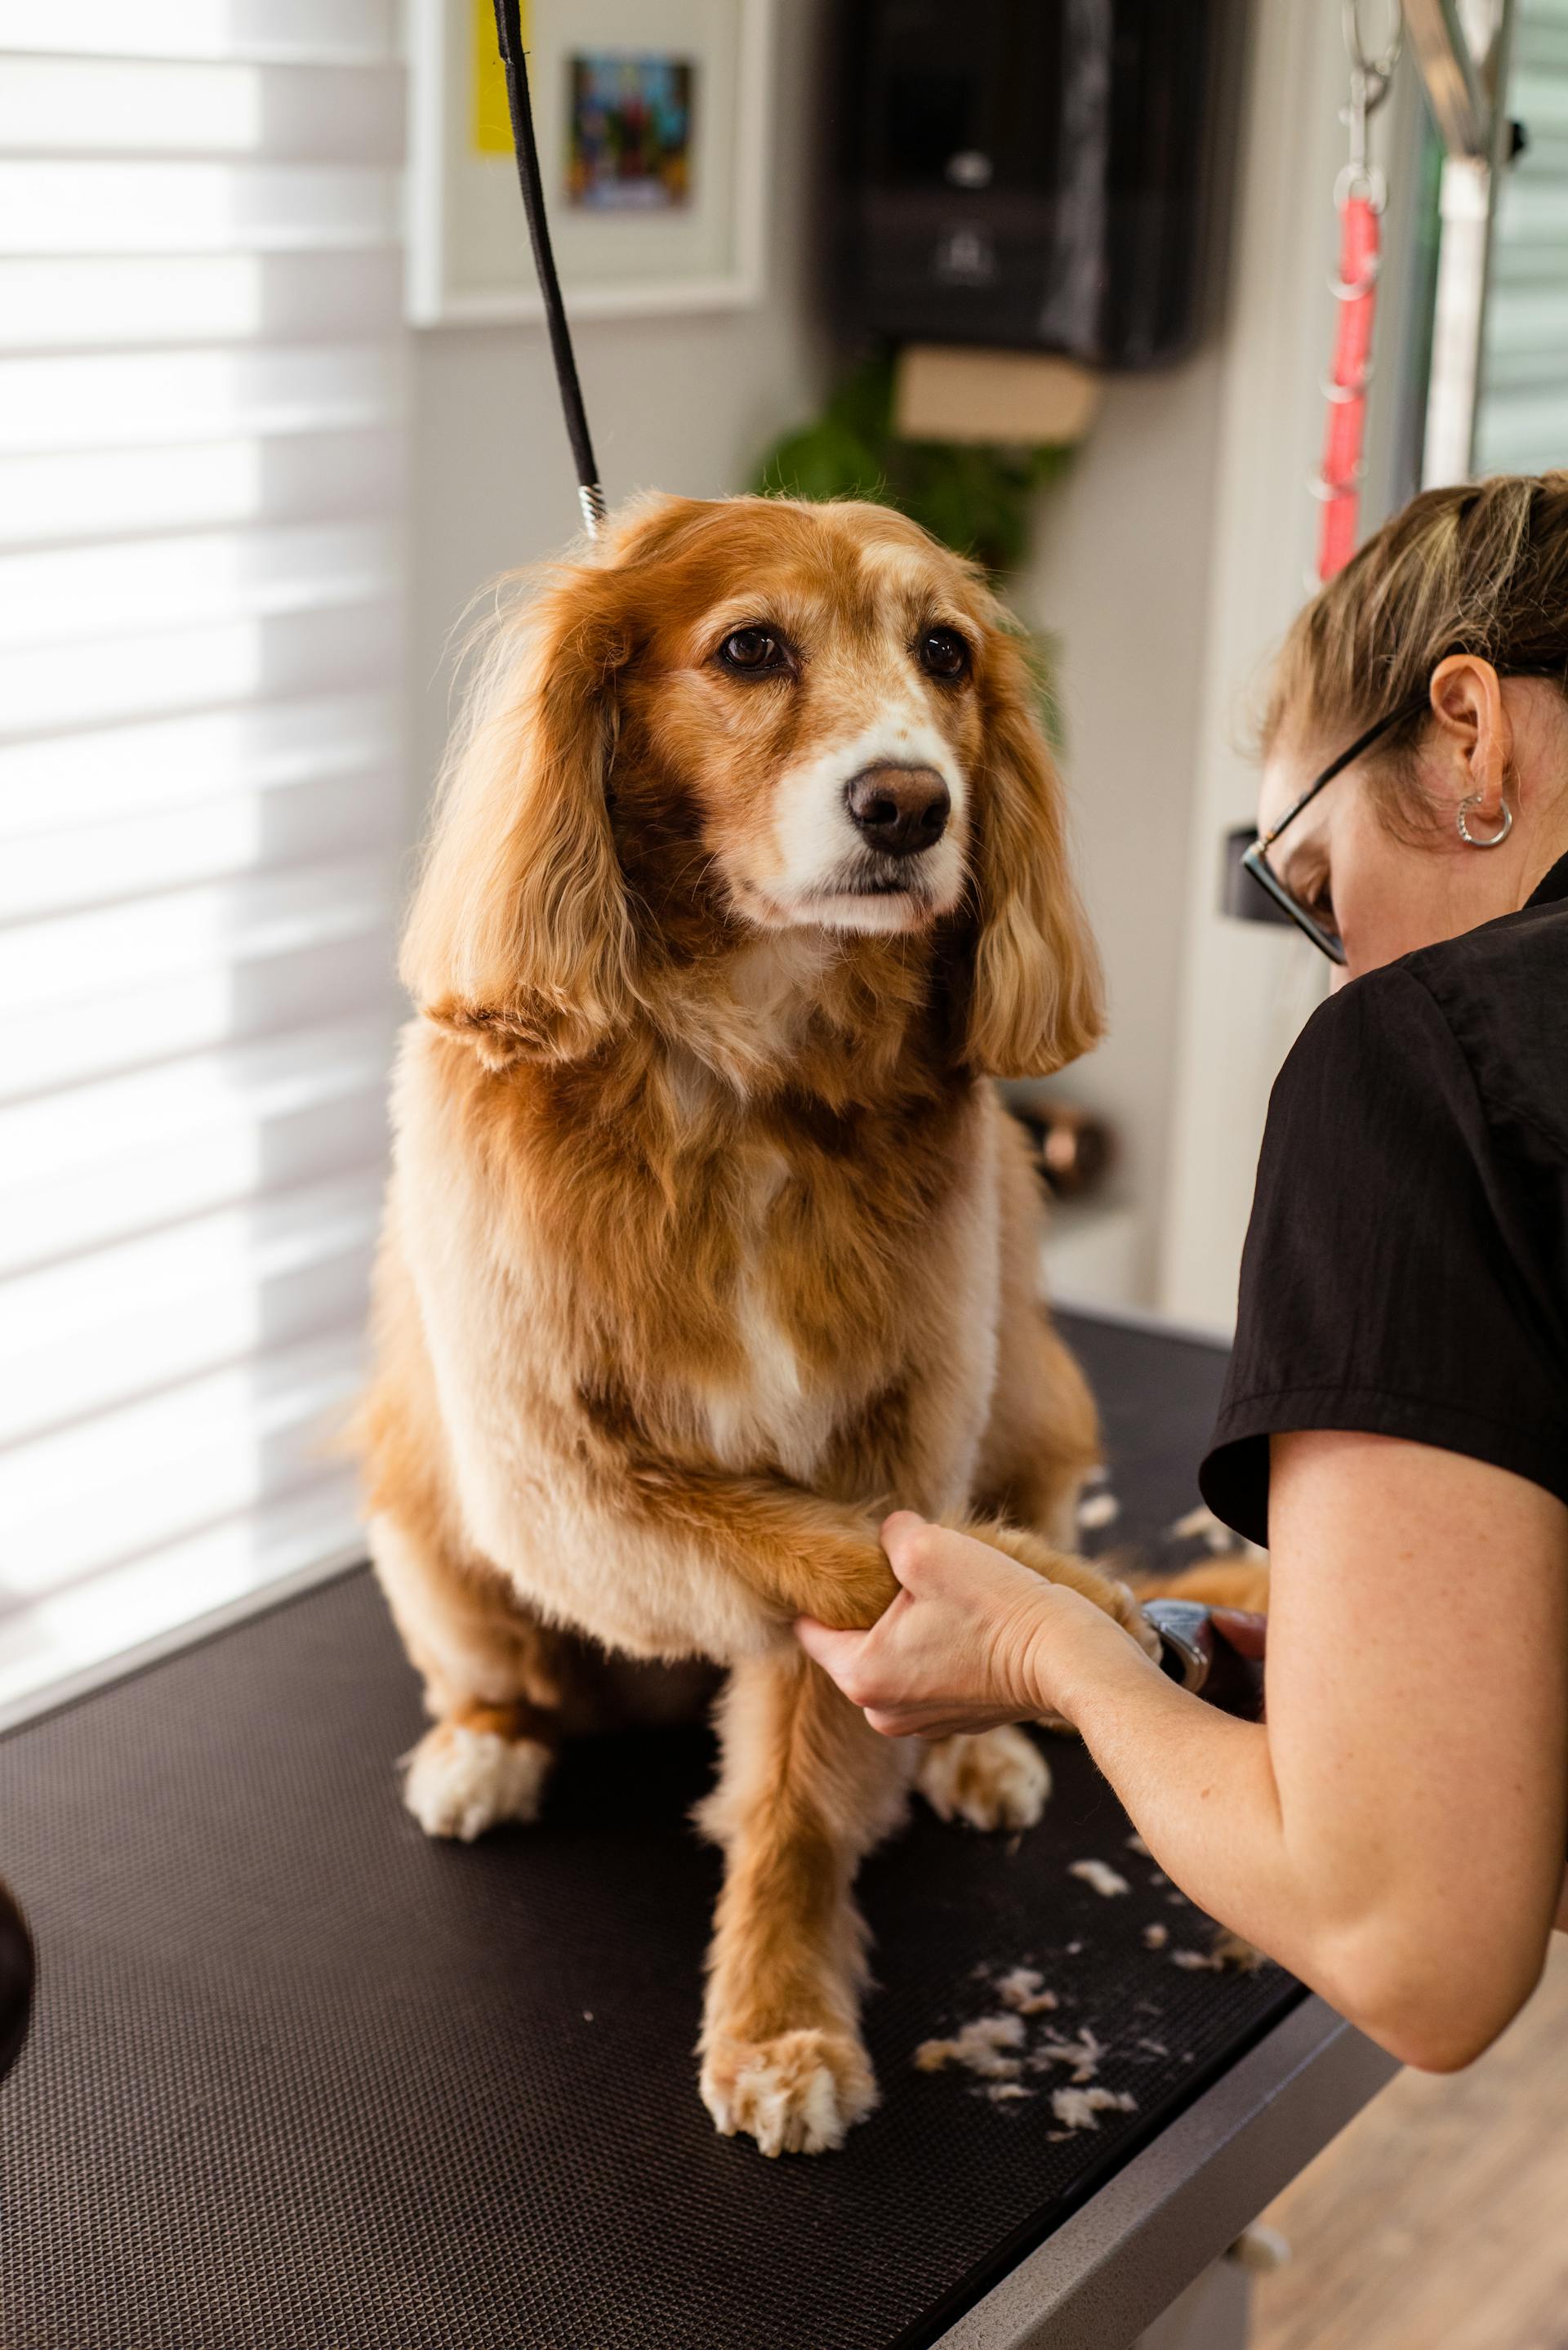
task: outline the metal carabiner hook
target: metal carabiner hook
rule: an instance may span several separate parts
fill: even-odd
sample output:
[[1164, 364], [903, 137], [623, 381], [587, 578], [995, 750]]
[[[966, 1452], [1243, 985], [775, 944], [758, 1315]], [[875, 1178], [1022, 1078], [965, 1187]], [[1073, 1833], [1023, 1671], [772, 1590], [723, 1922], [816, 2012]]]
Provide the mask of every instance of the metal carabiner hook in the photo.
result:
[[1361, 86], [1356, 102], [1363, 118], [1376, 110], [1386, 97], [1402, 47], [1403, 16], [1399, 0], [1390, 0], [1392, 21], [1388, 40], [1376, 57], [1369, 56], [1361, 36], [1359, 15], [1360, 0], [1342, 0], [1342, 24], [1345, 44], [1355, 75]]

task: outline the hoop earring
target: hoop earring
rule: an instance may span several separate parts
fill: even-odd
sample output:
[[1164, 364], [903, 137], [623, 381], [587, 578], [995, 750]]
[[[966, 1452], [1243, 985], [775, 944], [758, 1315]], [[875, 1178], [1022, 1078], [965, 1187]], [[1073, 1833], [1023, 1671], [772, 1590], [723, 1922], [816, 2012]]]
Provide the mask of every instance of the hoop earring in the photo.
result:
[[1501, 801], [1501, 822], [1499, 829], [1490, 837], [1477, 837], [1470, 830], [1467, 822], [1467, 809], [1479, 806], [1481, 795], [1476, 794], [1466, 796], [1460, 803], [1458, 814], [1457, 824], [1459, 836], [1466, 844], [1475, 848], [1489, 849], [1501, 846], [1508, 837], [1513, 824], [1513, 812], [1506, 800]]

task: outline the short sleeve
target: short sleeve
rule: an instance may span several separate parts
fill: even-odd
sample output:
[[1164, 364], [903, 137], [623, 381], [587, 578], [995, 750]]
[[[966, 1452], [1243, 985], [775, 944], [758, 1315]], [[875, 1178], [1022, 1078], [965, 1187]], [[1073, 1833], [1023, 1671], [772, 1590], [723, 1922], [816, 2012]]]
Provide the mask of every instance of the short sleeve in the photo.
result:
[[1282, 1071], [1272, 1097], [1242, 1268], [1236, 1343], [1200, 1489], [1215, 1514], [1253, 1541], [1267, 1542], [1269, 1436], [1305, 1429], [1382, 1433], [1459, 1452], [1520, 1473], [1568, 1501], [1568, 1378], [1559, 1340], [1562, 1302], [1543, 1295], [1544, 1267], [1562, 1264], [1563, 1181], [1521, 1163], [1492, 1130], [1470, 1069], [1438, 1004], [1418, 977], [1397, 964], [1350, 983], [1314, 1014]]

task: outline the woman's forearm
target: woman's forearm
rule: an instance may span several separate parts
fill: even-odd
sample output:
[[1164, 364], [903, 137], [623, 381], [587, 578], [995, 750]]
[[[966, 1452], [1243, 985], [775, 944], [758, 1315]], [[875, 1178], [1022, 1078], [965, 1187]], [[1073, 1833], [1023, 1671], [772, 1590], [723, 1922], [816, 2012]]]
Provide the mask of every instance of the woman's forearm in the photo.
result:
[[802, 1622], [798, 1637], [877, 1731], [938, 1738], [1055, 1713], [1080, 1731], [1162, 1867], [1201, 1908], [1280, 1960], [1407, 2062], [1445, 2069], [1478, 2054], [1529, 1995], [1542, 1963], [1568, 1839], [1568, 1509], [1509, 1472], [1412, 1444], [1316, 1433], [1274, 1440], [1270, 1522], [1275, 1533], [1266, 1728], [1232, 1721], [1168, 1682], [1108, 1617], [1063, 1584], [1044, 1583], [987, 1545], [898, 1513], [880, 1530], [899, 1595], [867, 1632]]
[[1275, 1959], [1405, 2061], [1439, 2070], [1469, 2063], [1507, 2021], [1530, 1986], [1505, 1969], [1492, 1986], [1482, 1970], [1457, 1970], [1453, 1923], [1433, 1905], [1425, 1862], [1406, 1869], [1369, 1845], [1351, 1815], [1340, 1822], [1317, 1784], [1281, 1791], [1266, 1727], [1229, 1717], [1177, 1686], [1125, 1645], [1106, 1640], [1093, 1620], [1065, 1621], [1067, 1610], [1054, 1595], [1051, 1619], [1041, 1624], [1039, 1686], [1082, 1736], [1160, 1868], [1202, 1909]]
[[1055, 1607], [1039, 1633], [1042, 1692], [1077, 1729], [1159, 1866], [1201, 1908], [1299, 1973], [1311, 1965], [1312, 1920], [1303, 1915], [1304, 1887], [1288, 1850], [1265, 1729], [1225, 1715], [1177, 1686], [1126, 1644], [1103, 1640], [1093, 1624], [1075, 1624], [1067, 1638], [1063, 1609]]

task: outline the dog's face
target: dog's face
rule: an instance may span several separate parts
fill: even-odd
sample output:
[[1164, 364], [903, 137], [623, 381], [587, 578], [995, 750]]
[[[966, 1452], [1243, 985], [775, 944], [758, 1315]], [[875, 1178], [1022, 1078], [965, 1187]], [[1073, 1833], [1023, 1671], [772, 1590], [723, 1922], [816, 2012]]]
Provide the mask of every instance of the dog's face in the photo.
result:
[[657, 837], [681, 802], [701, 854], [691, 864], [742, 922], [769, 930], [810, 927], [882, 932], [919, 928], [956, 908], [968, 880], [971, 797], [982, 738], [980, 686], [991, 630], [982, 593], [964, 567], [896, 516], [866, 507], [804, 509], [757, 504], [710, 507], [672, 549], [639, 566], [641, 612], [628, 614], [638, 647], [623, 675], [617, 828], [634, 858], [642, 825]]
[[671, 970], [711, 972], [763, 931], [813, 930], [841, 934], [846, 954], [887, 952], [853, 936], [949, 930], [947, 960], [971, 1065], [1001, 1075], [1039, 1075], [1082, 1050], [1098, 1030], [1097, 968], [1067, 869], [1059, 787], [1037, 725], [1027, 664], [978, 573], [887, 508], [742, 498], [708, 502], [660, 497], [632, 507], [585, 562], [561, 567], [515, 619], [504, 619], [455, 748], [449, 783], [404, 943], [403, 972], [417, 1002], [498, 1066], [521, 1055], [576, 1060], [641, 1019], [664, 1017]]

